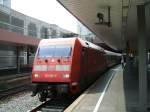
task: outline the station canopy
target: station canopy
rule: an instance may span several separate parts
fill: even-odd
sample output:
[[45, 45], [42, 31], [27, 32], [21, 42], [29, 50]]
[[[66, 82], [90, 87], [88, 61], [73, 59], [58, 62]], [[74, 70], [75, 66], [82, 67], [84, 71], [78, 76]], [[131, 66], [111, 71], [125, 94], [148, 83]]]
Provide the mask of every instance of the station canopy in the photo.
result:
[[[138, 29], [137, 20], [137, 5], [145, 4], [144, 0], [56, 0], [60, 3], [82, 23], [90, 30], [99, 38], [106, 44], [112, 48], [117, 50], [121, 50], [125, 51], [125, 50], [128, 46], [132, 52], [137, 52]], [[149, 37], [150, 35], [150, 31], [147, 29], [150, 29], [150, 5], [149, 3], [145, 5], [146, 21], [146, 36]], [[150, 43], [150, 38], [149, 40], [147, 37], [147, 42]], [[149, 44], [148, 48], [150, 48], [150, 44]]]

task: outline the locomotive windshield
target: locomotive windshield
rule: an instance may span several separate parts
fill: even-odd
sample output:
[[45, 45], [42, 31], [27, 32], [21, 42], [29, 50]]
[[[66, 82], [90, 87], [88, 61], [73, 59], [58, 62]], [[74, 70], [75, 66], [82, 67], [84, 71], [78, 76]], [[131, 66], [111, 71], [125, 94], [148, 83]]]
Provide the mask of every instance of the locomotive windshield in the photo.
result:
[[38, 57], [70, 57], [71, 55], [71, 50], [72, 50], [70, 45], [54, 45], [56, 46], [52, 45], [54, 46], [51, 45], [49, 46], [43, 46], [39, 47], [38, 53]]

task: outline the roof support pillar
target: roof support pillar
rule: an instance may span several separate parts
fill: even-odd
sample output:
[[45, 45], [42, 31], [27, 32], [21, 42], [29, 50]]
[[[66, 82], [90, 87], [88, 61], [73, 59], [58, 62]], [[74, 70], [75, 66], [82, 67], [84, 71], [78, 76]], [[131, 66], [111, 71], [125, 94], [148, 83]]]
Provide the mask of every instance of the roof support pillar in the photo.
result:
[[16, 58], [17, 62], [16, 60], [17, 66], [17, 73], [20, 73], [20, 48], [21, 47], [17, 46], [17, 51], [16, 56], [17, 54], [17, 60]]
[[147, 104], [148, 106], [147, 101], [147, 62], [146, 64], [147, 57], [146, 52], [147, 54], [146, 45], [146, 30], [145, 19], [146, 21], [145, 16], [145, 5], [137, 5], [137, 16], [138, 20], [137, 18], [138, 26], [138, 48], [139, 62], [139, 66], [138, 64], [139, 70], [139, 108], [140, 112], [147, 112]]
[[30, 55], [30, 48], [31, 47], [27, 46], [27, 64], [29, 68], [29, 64], [30, 62], [29, 63], [30, 59], [29, 61]]

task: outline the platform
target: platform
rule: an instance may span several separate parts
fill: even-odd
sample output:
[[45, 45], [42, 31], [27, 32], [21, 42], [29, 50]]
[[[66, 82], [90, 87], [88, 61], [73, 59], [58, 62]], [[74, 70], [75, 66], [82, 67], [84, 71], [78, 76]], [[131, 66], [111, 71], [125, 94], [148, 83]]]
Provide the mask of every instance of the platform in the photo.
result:
[[[125, 66], [124, 70], [120, 67], [122, 66], [118, 66], [111, 69], [106, 73], [101, 76], [97, 81], [74, 102], [64, 111], [67, 112], [138, 112], [138, 75], [136, 67], [127, 66], [131, 68], [130, 69], [126, 67]], [[149, 99], [150, 97], [150, 93], [148, 97]]]

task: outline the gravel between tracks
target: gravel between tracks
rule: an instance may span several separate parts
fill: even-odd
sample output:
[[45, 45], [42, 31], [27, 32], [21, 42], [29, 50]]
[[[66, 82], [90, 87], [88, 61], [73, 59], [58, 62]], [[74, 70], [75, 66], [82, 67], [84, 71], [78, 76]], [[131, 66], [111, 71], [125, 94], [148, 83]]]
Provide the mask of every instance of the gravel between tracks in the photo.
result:
[[27, 111], [32, 109], [34, 107], [42, 103], [38, 101], [38, 97], [36, 96], [37, 97], [33, 97], [29, 96], [31, 95], [31, 92], [22, 92], [20, 93], [19, 93], [10, 97], [9, 97], [5, 99], [0, 100], [0, 112], [27, 112]]

